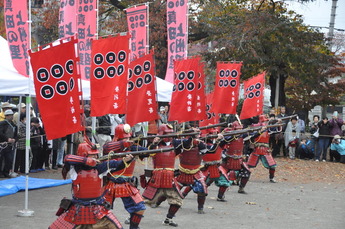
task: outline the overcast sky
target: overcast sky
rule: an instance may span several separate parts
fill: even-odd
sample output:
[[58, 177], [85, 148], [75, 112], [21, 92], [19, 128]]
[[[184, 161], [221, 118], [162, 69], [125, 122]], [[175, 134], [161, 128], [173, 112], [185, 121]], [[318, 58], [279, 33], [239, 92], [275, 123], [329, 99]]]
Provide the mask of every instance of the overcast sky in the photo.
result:
[[[293, 10], [299, 14], [303, 15], [305, 24], [312, 26], [330, 27], [329, 26], [331, 12], [332, 0], [315, 0], [317, 1], [302, 4], [296, 1], [292, 1], [286, 0], [286, 3], [289, 5], [288, 8]], [[337, 5], [335, 23], [335, 28], [345, 30], [345, 0], [338, 0]], [[322, 32], [328, 32], [328, 30], [323, 29]]]

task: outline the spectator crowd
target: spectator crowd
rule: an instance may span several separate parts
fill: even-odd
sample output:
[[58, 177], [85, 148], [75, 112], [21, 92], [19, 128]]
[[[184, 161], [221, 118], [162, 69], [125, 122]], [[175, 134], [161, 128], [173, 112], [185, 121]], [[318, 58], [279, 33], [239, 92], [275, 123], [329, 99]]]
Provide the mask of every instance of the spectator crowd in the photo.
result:
[[[283, 156], [288, 157], [293, 160], [294, 158], [313, 160], [317, 162], [322, 161], [340, 162], [345, 163], [345, 139], [343, 139], [345, 126], [344, 122], [338, 113], [334, 112], [331, 118], [314, 116], [307, 126], [304, 119], [297, 115], [293, 116], [287, 114], [285, 107], [281, 107], [279, 111], [271, 110], [269, 117], [269, 124], [280, 122], [285, 123], [280, 131], [271, 131], [270, 142], [273, 157]], [[22, 103], [15, 107], [6, 101], [1, 104], [0, 121], [0, 178], [9, 177], [14, 177], [20, 174], [25, 174], [26, 132], [26, 105]], [[44, 126], [39, 116], [37, 117], [31, 106], [30, 117], [30, 129], [29, 172], [34, 173], [51, 169], [63, 168], [63, 159], [66, 154], [74, 154], [78, 144], [82, 141], [83, 133], [77, 133], [57, 139], [47, 140], [45, 135]], [[96, 130], [94, 135], [92, 129], [92, 119], [90, 115], [90, 104], [85, 104], [84, 109], [85, 133], [87, 137], [100, 145], [100, 150], [106, 142], [113, 140], [115, 133], [115, 129], [117, 125], [126, 123], [126, 115], [110, 114], [96, 118]], [[139, 123], [132, 127], [132, 132], [134, 137], [157, 134], [159, 125], [168, 124], [169, 106], [161, 106], [158, 111], [159, 119], [154, 121]], [[219, 120], [231, 120], [232, 116], [222, 116]], [[189, 123], [185, 123], [185, 127], [196, 125], [195, 121]], [[169, 123], [176, 129], [175, 123]]]

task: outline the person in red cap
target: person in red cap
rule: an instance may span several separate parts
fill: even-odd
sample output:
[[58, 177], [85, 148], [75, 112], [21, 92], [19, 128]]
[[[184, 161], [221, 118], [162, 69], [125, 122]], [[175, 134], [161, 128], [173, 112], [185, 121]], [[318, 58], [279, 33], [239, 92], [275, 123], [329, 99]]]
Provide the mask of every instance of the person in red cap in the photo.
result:
[[[63, 177], [65, 180], [68, 171], [72, 179], [72, 200], [64, 199], [61, 201], [60, 208], [56, 214], [60, 217], [50, 225], [49, 229], [89, 228], [105, 228], [122, 229], [122, 226], [115, 216], [109, 209], [109, 203], [107, 203], [104, 197], [104, 192], [103, 179], [101, 175], [105, 173], [109, 168], [117, 171], [127, 167], [134, 157], [129, 154], [121, 160], [116, 161], [114, 160], [107, 161], [100, 163], [97, 159], [99, 151], [97, 149], [87, 138], [86, 142], [79, 144], [77, 151], [77, 155], [67, 155], [64, 160], [65, 163], [62, 172]], [[122, 143], [118, 141], [118, 147], [122, 148]]]
[[271, 183], [276, 183], [276, 180], [274, 179], [275, 175], [276, 162], [275, 161], [271, 154], [271, 150], [269, 144], [270, 135], [269, 134], [269, 129], [266, 128], [268, 119], [267, 119], [266, 115], [260, 115], [259, 118], [259, 123], [257, 124], [252, 125], [255, 126], [262, 126], [262, 129], [257, 132], [252, 136], [251, 136], [249, 140], [254, 144], [254, 150], [250, 155], [247, 164], [249, 168], [255, 168], [260, 160], [262, 162], [263, 166], [269, 170], [269, 178]]

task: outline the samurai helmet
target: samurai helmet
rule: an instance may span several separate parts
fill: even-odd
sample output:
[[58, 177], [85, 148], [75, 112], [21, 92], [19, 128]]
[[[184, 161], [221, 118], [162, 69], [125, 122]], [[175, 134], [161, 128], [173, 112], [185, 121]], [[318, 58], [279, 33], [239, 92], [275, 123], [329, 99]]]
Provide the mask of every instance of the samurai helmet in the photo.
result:
[[122, 139], [131, 137], [131, 128], [129, 124], [120, 124], [116, 126], [115, 131], [114, 139], [113, 140], [117, 141]]
[[99, 154], [99, 152], [96, 144], [94, 144], [90, 141], [88, 137], [84, 136], [84, 142], [79, 144], [78, 147], [77, 151], [77, 155], [80, 156], [87, 157], [88, 155], [92, 155]]

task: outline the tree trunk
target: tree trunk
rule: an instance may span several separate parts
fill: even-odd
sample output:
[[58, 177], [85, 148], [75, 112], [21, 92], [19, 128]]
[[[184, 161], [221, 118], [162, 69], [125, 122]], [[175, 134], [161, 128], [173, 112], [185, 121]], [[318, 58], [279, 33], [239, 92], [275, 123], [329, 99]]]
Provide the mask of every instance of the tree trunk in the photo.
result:
[[[286, 104], [285, 88], [285, 84], [286, 78], [287, 78], [285, 74], [280, 74], [279, 96], [278, 105], [279, 106], [285, 106]], [[275, 98], [276, 84], [277, 78], [272, 76], [269, 79], [269, 83], [271, 90], [271, 94], [270, 101], [273, 107], [275, 106]]]

